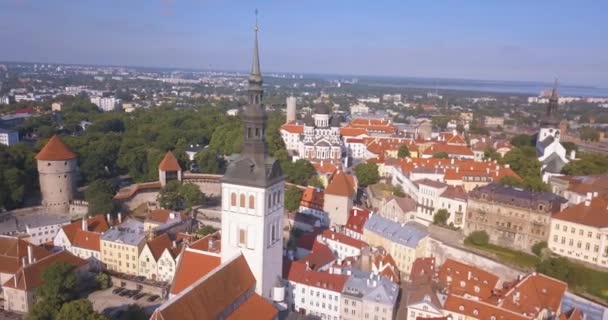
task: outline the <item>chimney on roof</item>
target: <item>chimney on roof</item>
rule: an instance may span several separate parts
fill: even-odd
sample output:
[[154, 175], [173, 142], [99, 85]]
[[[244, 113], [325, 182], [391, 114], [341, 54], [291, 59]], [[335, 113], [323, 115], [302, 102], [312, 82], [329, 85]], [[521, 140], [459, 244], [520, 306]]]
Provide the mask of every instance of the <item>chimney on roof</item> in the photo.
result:
[[171, 219], [175, 219], [176, 215], [175, 216], [175, 212], [170, 212], [169, 217]]
[[81, 223], [81, 227], [83, 231], [88, 231], [88, 220], [86, 216], [84, 217], [83, 218]]
[[111, 217], [110, 213], [107, 213], [106, 215], [106, 219], [108, 224], [111, 225]]
[[18, 274], [19, 273], [15, 274], [13, 278], [14, 280], [14, 285], [16, 289], [18, 285], [18, 280], [17, 276], [18, 278]]
[[122, 213], [120, 212], [118, 212], [118, 223], [121, 224], [122, 222]]
[[588, 192], [586, 193], [585, 206], [589, 206], [592, 199], [593, 198], [593, 194], [590, 192]]
[[28, 264], [28, 262], [27, 257], [23, 256], [25, 257], [22, 257], [22, 261], [20, 262], [22, 262], [22, 266], [27, 266]]
[[306, 269], [306, 271], [310, 271], [311, 270], [310, 266], [309, 261], [306, 261], [305, 265]]
[[28, 256], [28, 264], [32, 264], [34, 262], [33, 253], [33, 248], [31, 244], [28, 244], [27, 250]]

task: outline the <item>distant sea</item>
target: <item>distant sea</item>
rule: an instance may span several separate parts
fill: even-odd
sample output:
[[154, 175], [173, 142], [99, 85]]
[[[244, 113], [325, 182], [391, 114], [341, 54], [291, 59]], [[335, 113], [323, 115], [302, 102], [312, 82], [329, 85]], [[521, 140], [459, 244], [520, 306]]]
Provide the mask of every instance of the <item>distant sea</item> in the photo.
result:
[[[544, 90], [551, 90], [554, 83], [509, 81], [479, 80], [455, 79], [425, 78], [407, 78], [385, 77], [375, 77], [363, 76], [361, 77], [350, 77], [358, 79], [358, 83], [364, 85], [399, 88], [419, 88], [433, 90], [450, 90], [501, 93], [509, 93], [513, 94], [537, 96]], [[602, 88], [590, 86], [572, 85], [559, 83], [558, 89], [561, 96], [607, 97], [608, 97], [608, 88]], [[342, 80], [350, 78], [342, 76]]]

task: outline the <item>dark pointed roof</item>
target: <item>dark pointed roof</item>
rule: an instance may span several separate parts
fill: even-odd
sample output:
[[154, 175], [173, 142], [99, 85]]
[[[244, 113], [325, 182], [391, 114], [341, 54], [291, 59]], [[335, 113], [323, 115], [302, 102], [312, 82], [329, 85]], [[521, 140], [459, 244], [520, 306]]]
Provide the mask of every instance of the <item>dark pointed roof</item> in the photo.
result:
[[254, 43], [253, 61], [252, 62], [251, 73], [248, 80], [249, 84], [248, 92], [249, 96], [249, 103], [245, 108], [243, 115], [244, 128], [243, 132], [244, 138], [242, 154], [235, 160], [231, 161], [228, 165], [226, 172], [222, 179], [223, 182], [264, 188], [283, 180], [283, 174], [278, 161], [268, 156], [267, 148], [265, 139], [266, 121], [266, 116], [262, 101], [263, 92], [262, 85], [262, 77], [260, 67], [258, 40], [258, 33], [259, 29], [256, 20]]
[[54, 135], [36, 156], [36, 160], [49, 161], [64, 161], [73, 159], [77, 157], [77, 155], [69, 149], [69, 147], [60, 139], [58, 135]]
[[542, 121], [542, 126], [558, 126], [559, 121], [556, 117], [556, 113], [558, 106], [558, 102], [559, 100], [557, 88], [558, 84], [558, 80], [556, 78], [555, 80], [551, 95], [548, 102], [544, 118]]

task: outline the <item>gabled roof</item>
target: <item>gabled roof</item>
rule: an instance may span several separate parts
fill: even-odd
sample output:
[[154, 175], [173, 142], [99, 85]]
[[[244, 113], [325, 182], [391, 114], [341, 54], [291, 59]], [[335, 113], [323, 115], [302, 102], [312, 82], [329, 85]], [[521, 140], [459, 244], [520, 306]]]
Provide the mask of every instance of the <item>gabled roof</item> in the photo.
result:
[[584, 318], [583, 313], [578, 308], [574, 308], [566, 312], [564, 312], [560, 315], [559, 320], [583, 320]]
[[169, 249], [173, 247], [173, 243], [168, 234], [165, 233], [147, 242], [146, 246], [147, 245], [151, 252], [155, 261], [158, 261], [160, 257], [165, 250], [165, 249]]
[[36, 156], [36, 160], [47, 161], [64, 161], [73, 159], [77, 157], [75, 153], [71, 151], [67, 145], [65, 145], [58, 135], [54, 135], [46, 144], [42, 149]]
[[[229, 261], [217, 266], [204, 276], [198, 279], [174, 297], [164, 303], [153, 313], [151, 320], [171, 320], [175, 319], [186, 320], [213, 319], [223, 318], [232, 319], [241, 319], [251, 317], [251, 312], [256, 312], [255, 317], [261, 319], [271, 319], [275, 317], [277, 312], [270, 304], [262, 299], [255, 298], [256, 294], [254, 292], [256, 281], [243, 255], [239, 254]], [[242, 314], [246, 310], [247, 316]], [[244, 307], [245, 310], [237, 310]]]
[[[101, 233], [106, 232], [109, 228], [108, 223], [103, 215], [97, 215], [87, 219], [87, 231], [97, 233]], [[63, 231], [70, 243], [73, 243], [75, 237], [79, 230], [83, 231], [82, 230], [82, 219], [66, 225], [62, 227]]]
[[342, 233], [331, 231], [333, 230], [324, 230], [321, 236], [321, 240], [329, 241], [338, 242], [346, 246], [354, 247], [355, 248], [362, 249], [368, 246], [366, 242], [350, 237]]
[[191, 250], [187, 247], [183, 253], [176, 269], [175, 275], [171, 289], [171, 294], [178, 294], [191, 285], [206, 275], [221, 264], [221, 259], [219, 255], [204, 252], [196, 250]]
[[441, 303], [433, 287], [432, 283], [424, 283], [424, 284], [409, 286], [407, 292], [407, 306], [424, 302], [431, 304], [435, 309], [440, 310], [442, 309]]
[[[88, 262], [74, 255], [67, 251], [62, 251], [57, 253], [47, 256], [31, 264], [22, 267], [12, 278], [5, 282], [3, 286], [29, 291], [33, 290], [41, 286], [43, 281], [42, 276], [45, 270], [54, 263], [59, 262], [63, 262], [77, 268], [87, 265]], [[15, 276], [17, 280], [17, 282], [15, 286]]]
[[180, 171], [182, 170], [177, 160], [172, 152], [173, 151], [168, 151], [162, 160], [159, 165], [159, 170], [164, 171]]
[[431, 282], [435, 275], [435, 257], [422, 257], [416, 259], [413, 263], [411, 268], [409, 280], [410, 282], [419, 283]]
[[531, 320], [529, 318], [519, 314], [496, 306], [488, 303], [477, 300], [474, 298], [467, 298], [454, 294], [448, 294], [447, 298], [444, 303], [442, 308], [446, 311], [464, 315], [476, 319], [516, 320]]
[[350, 212], [349, 217], [345, 226], [345, 228], [353, 231], [354, 232], [362, 234], [365, 223], [369, 218], [370, 214], [369, 210], [353, 207]]
[[200, 239], [193, 242], [189, 245], [189, 248], [192, 249], [219, 254], [221, 251], [221, 234], [219, 230], [215, 232], [207, 235]]
[[33, 257], [35, 260], [39, 260], [51, 254], [50, 252], [43, 248], [38, 246], [35, 246], [23, 240], [12, 237], [0, 235], [0, 273], [15, 274], [23, 264], [23, 258], [27, 259], [28, 255], [28, 246], [31, 246], [33, 251]]
[[300, 260], [296, 261], [291, 261], [288, 265], [288, 272], [286, 278], [290, 281], [305, 285], [332, 291], [335, 292], [342, 292], [345, 284], [348, 279], [347, 275], [338, 274], [326, 272], [315, 271], [307, 267], [305, 263]]
[[440, 197], [445, 198], [456, 200], [465, 201], [466, 203], [467, 197], [468, 199], [467, 193], [462, 186], [448, 186], [444, 192], [440, 195]]
[[352, 197], [356, 191], [356, 185], [354, 176], [346, 174], [342, 171], [338, 171], [332, 178], [325, 190], [325, 194], [342, 196], [347, 197]]
[[[152, 211], [148, 214], [148, 215], [146, 219], [147, 222], [152, 222], [164, 224], [169, 222], [172, 220], [185, 220], [187, 216], [183, 213], [181, 213], [165, 209], [157, 209]], [[171, 218], [171, 217], [172, 212], [174, 216], [174, 218]]]

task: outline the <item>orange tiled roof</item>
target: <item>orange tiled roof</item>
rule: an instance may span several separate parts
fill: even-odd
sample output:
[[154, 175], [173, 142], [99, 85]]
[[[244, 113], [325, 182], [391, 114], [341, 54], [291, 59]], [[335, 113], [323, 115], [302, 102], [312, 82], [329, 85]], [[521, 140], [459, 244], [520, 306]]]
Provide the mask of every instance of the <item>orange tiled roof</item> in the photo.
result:
[[304, 191], [300, 202], [300, 206], [313, 209], [319, 210], [323, 210], [324, 200], [324, 190], [309, 186]]
[[163, 209], [157, 209], [152, 211], [148, 214], [148, 215], [146, 219], [148, 221], [159, 223], [167, 223], [167, 222], [170, 218], [171, 213], [175, 213], [177, 218], [178, 215], [182, 221], [183, 220], [186, 219], [186, 215], [183, 213], [175, 212], [171, 210]]
[[584, 225], [600, 228], [608, 227], [608, 195], [602, 195], [592, 199], [588, 206], [583, 202], [573, 206], [568, 207], [562, 211], [557, 213], [552, 216], [552, 219], [562, 220]]
[[72, 245], [76, 247], [99, 252], [100, 250], [100, 245], [101, 233], [92, 232], [88, 231], [85, 231], [81, 229], [77, 229], [73, 240]]
[[267, 320], [274, 319], [278, 313], [278, 310], [260, 296], [256, 294], [251, 296], [244, 302], [225, 319], [230, 320], [244, 320], [251, 319], [254, 314], [256, 319], [260, 319], [262, 320], [269, 319]]
[[[50, 265], [56, 262], [63, 262], [75, 267], [78, 268], [86, 265], [88, 262], [74, 255], [67, 251], [62, 251], [57, 253], [47, 256], [33, 263], [23, 267], [10, 279], [4, 283], [4, 286], [21, 290], [30, 291], [39, 287], [42, 285], [42, 274]], [[15, 276], [17, 280], [17, 282], [15, 286]]]
[[36, 160], [49, 161], [64, 161], [73, 159], [77, 157], [75, 153], [71, 151], [67, 145], [65, 145], [58, 135], [54, 135], [46, 144], [42, 149], [36, 156]]
[[456, 145], [444, 143], [436, 143], [431, 145], [423, 151], [423, 155], [432, 155], [436, 153], [443, 152], [447, 153], [448, 155], [461, 156], [473, 156], [474, 154], [472, 150], [468, 146], [464, 145]]
[[220, 265], [221, 259], [218, 255], [214, 254], [205, 253], [198, 251], [193, 251], [186, 249], [183, 253], [178, 265], [171, 289], [171, 294], [178, 294], [204, 276]]
[[[233, 316], [233, 319], [241, 319], [242, 314], [239, 308], [244, 308], [249, 312], [261, 312], [260, 319], [265, 319], [268, 315], [277, 315], [269, 309], [269, 303], [252, 297], [256, 281], [244, 257], [240, 254], [231, 260], [218, 266], [206, 275], [198, 279], [179, 294], [156, 309], [151, 319], [158, 320], [171, 320], [176, 319], [185, 320], [214, 319]], [[253, 314], [248, 314], [249, 318]]]
[[[94, 233], [101, 233], [106, 232], [109, 228], [108, 223], [103, 215], [97, 215], [87, 219], [87, 230]], [[62, 227], [65, 234], [70, 243], [73, 243], [78, 230], [82, 230], [82, 220], [78, 220]]]
[[311, 165], [315, 168], [316, 172], [322, 175], [329, 174], [333, 174], [338, 170], [338, 166], [328, 161], [322, 161], [320, 162], [311, 162]]
[[356, 186], [355, 181], [353, 176], [347, 174], [342, 171], [338, 171], [332, 178], [325, 190], [325, 194], [344, 196], [348, 197], [352, 197], [356, 191]]
[[166, 249], [171, 249], [173, 246], [173, 242], [170, 238], [168, 234], [165, 233], [147, 242], [147, 245], [151, 252], [155, 260], [157, 261], [165, 250]]
[[349, 137], [365, 136], [369, 134], [368, 133], [366, 129], [360, 128], [347, 127], [343, 127], [341, 128], [340, 129], [340, 133], [342, 136]]
[[284, 124], [279, 128], [282, 130], [284, 130], [290, 133], [297, 134], [303, 134], [304, 130], [304, 126], [303, 125], [291, 124]]
[[577, 308], [576, 307], [568, 311], [564, 312], [560, 315], [559, 320], [583, 320], [583, 316], [581, 311]]
[[435, 276], [435, 257], [425, 257], [423, 258], [417, 258], [413, 263], [411, 269], [409, 281], [413, 282], [417, 282], [421, 283], [430, 282]]
[[28, 246], [32, 246], [33, 254], [33, 259], [39, 260], [49, 255], [49, 251], [41, 247], [33, 245], [23, 240], [17, 238], [5, 236], [0, 236], [0, 273], [15, 274], [22, 265], [24, 256], [27, 260], [28, 252]]
[[521, 314], [536, 315], [543, 309], [548, 309], [555, 313], [559, 310], [564, 294], [567, 289], [567, 284], [558, 280], [539, 273], [532, 273], [525, 277], [506, 292], [503, 299], [500, 299], [499, 307]]
[[168, 151], [165, 156], [162, 160], [159, 165], [159, 170], [164, 171], [181, 171], [181, 168], [177, 160], [174, 155], [171, 151]]
[[192, 242], [189, 246], [189, 248], [198, 250], [203, 251], [215, 253], [221, 253], [221, 234], [218, 230], [215, 233], [209, 234], [202, 238], [196, 241]]
[[473, 298], [467, 298], [454, 294], [448, 294], [447, 298], [444, 303], [443, 308], [446, 311], [464, 315], [476, 319], [489, 319], [504, 320], [530, 320], [531, 318], [526, 317], [517, 313], [504, 309], [488, 303], [476, 300]]
[[448, 258], [439, 269], [438, 273], [439, 281], [443, 286], [447, 287], [450, 292], [456, 294], [467, 294], [484, 299], [489, 298], [492, 294], [492, 290], [495, 288], [499, 278], [495, 275], [479, 268], [462, 263]]

